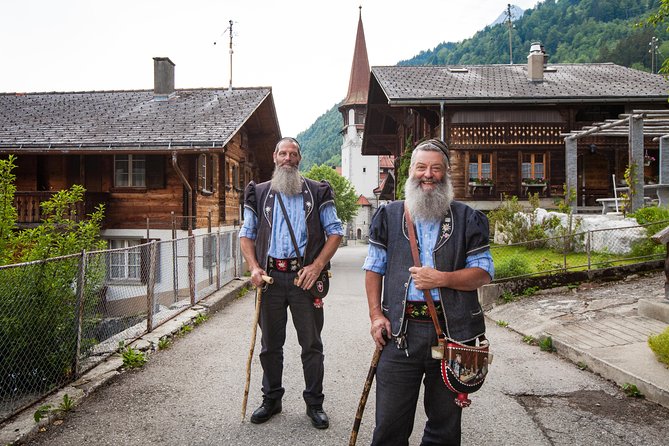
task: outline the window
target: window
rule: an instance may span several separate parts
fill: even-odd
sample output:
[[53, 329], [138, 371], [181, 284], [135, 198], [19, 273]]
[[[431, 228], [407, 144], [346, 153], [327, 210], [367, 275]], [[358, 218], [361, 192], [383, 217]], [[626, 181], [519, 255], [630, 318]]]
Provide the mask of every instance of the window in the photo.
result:
[[141, 280], [141, 254], [139, 246], [140, 240], [109, 240], [110, 249], [120, 249], [111, 253], [110, 262], [110, 278], [114, 280]]
[[144, 155], [115, 155], [114, 160], [114, 171], [115, 187], [145, 187], [146, 183], [146, 164]]
[[492, 157], [490, 153], [470, 153], [469, 160], [469, 179], [487, 179], [492, 181]]
[[528, 179], [545, 179], [545, 155], [536, 153], [524, 153], [522, 156], [521, 177], [523, 180]]

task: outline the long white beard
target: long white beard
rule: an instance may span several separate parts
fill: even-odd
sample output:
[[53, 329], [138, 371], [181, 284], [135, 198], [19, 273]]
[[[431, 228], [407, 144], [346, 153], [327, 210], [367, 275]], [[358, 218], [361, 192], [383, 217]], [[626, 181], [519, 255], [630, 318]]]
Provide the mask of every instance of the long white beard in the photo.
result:
[[302, 178], [296, 166], [285, 167], [275, 166], [271, 182], [273, 190], [288, 196], [300, 194], [302, 191]]
[[454, 193], [452, 184], [450, 180], [450, 176], [446, 175], [444, 179], [441, 183], [435, 183], [435, 188], [428, 190], [421, 189], [420, 180], [410, 177], [405, 183], [405, 201], [411, 215], [415, 220], [438, 221], [444, 217], [453, 199]]

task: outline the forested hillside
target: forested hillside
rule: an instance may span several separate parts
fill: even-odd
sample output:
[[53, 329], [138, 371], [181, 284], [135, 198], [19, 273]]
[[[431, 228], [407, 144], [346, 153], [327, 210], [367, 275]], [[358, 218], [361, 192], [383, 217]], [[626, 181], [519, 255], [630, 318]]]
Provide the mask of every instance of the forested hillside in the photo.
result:
[[[512, 33], [512, 54], [514, 63], [526, 63], [531, 42], [543, 42], [550, 63], [612, 62], [617, 64], [648, 71], [654, 66], [656, 70], [669, 55], [669, 35], [663, 25], [655, 29], [636, 25], [658, 8], [659, 0], [545, 0], [532, 9], [526, 10], [523, 16], [514, 22]], [[456, 43], [448, 42], [441, 43], [431, 50], [422, 51], [412, 59], [401, 61], [397, 65], [509, 64], [509, 28], [505, 22], [482, 29], [470, 38]], [[341, 132], [343, 121], [337, 104], [317, 119], [311, 127], [296, 136], [302, 145], [305, 162], [302, 168], [307, 171], [313, 164], [340, 164]], [[649, 43], [654, 35], [658, 40], [657, 60], [652, 62]], [[373, 53], [369, 58], [373, 63]]]

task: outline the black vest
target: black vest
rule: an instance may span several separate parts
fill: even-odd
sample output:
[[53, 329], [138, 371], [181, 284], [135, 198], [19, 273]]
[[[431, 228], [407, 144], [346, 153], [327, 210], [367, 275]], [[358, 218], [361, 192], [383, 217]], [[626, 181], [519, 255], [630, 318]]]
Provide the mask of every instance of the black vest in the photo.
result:
[[[383, 285], [383, 298], [382, 305], [384, 312], [391, 322], [393, 335], [400, 336], [404, 334], [406, 320], [404, 312], [406, 304], [410, 277], [409, 269], [413, 264], [404, 212], [404, 201], [396, 201], [379, 208], [373, 218], [370, 230], [370, 242], [385, 250], [387, 254], [387, 265]], [[432, 253], [433, 261], [436, 269], [442, 271], [453, 271], [465, 268], [467, 256], [483, 252], [489, 248], [488, 221], [484, 214], [458, 202], [453, 202], [441, 223], [439, 236], [434, 247], [421, 246], [420, 250], [429, 249]], [[477, 291], [461, 291], [448, 288], [439, 288], [439, 295], [443, 305], [446, 322], [445, 333], [451, 339], [463, 342], [474, 339], [485, 332], [484, 314], [478, 300]]]
[[[306, 238], [307, 242], [304, 255], [304, 266], [312, 263], [322, 249], [326, 240], [326, 236], [320, 220], [320, 211], [324, 205], [330, 203], [334, 204], [334, 199], [332, 189], [327, 181], [318, 182], [307, 178], [303, 178], [302, 185], [302, 194], [306, 219]], [[258, 220], [257, 235], [255, 243], [256, 258], [263, 269], [267, 270], [267, 262], [271, 239], [271, 231], [274, 212], [282, 212], [280, 206], [275, 207], [275, 192], [271, 190], [271, 181], [264, 182], [256, 185], [252, 180], [246, 188], [245, 193], [244, 207], [254, 212]], [[329, 269], [329, 262], [324, 269]], [[284, 236], [290, 237], [289, 233]], [[296, 238], [300, 237], [296, 233]]]

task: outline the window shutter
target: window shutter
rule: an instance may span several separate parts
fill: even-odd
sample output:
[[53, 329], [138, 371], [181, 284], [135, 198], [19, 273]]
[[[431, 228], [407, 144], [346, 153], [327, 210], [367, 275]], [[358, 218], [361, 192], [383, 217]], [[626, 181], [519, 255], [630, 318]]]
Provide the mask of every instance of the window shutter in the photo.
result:
[[207, 189], [206, 180], [207, 156], [206, 154], [200, 154], [197, 159], [198, 165], [197, 169], [198, 181], [198, 189], [201, 191]]
[[161, 155], [148, 155], [146, 158], [146, 185], [147, 189], [162, 189], [166, 187], [165, 180], [165, 158]]

